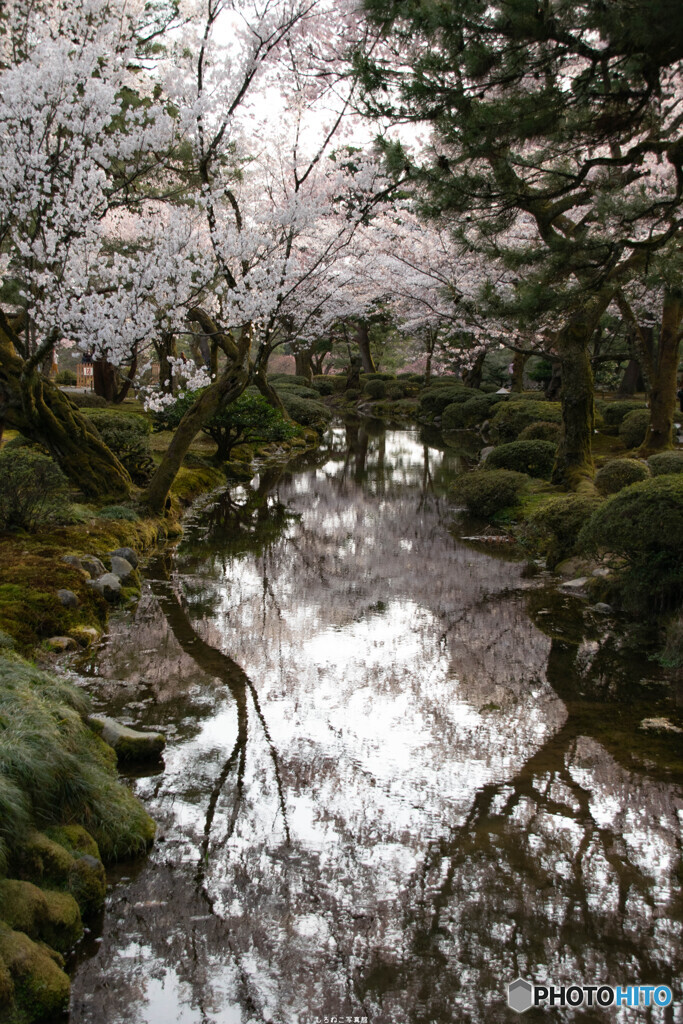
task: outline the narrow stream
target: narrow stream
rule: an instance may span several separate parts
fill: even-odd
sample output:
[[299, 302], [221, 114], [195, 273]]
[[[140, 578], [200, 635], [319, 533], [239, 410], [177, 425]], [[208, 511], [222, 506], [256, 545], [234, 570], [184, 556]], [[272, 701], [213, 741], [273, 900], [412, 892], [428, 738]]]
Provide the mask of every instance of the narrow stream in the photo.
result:
[[[560, 984], [668, 984], [676, 989], [683, 964], [680, 748], [637, 729], [642, 718], [670, 713], [675, 699], [652, 664], [577, 598], [560, 598], [548, 579], [528, 577], [524, 563], [456, 540], [446, 488], [459, 466], [456, 456], [424, 445], [417, 432], [350, 427], [335, 430], [318, 465], [271, 473], [208, 503], [192, 517], [180, 548], [151, 562], [136, 617], [113, 619], [110, 639], [81, 673], [98, 706], [124, 721], [167, 731], [164, 771], [132, 782], [160, 827], [150, 858], [116, 869], [103, 923], [82, 949], [73, 984], [71, 1024], [312, 1024], [366, 1020], [372, 1024], [481, 1023], [518, 1019], [507, 1007], [507, 984], [519, 975]], [[683, 1021], [681, 1005], [660, 1009], [531, 1010], [525, 1020]]]

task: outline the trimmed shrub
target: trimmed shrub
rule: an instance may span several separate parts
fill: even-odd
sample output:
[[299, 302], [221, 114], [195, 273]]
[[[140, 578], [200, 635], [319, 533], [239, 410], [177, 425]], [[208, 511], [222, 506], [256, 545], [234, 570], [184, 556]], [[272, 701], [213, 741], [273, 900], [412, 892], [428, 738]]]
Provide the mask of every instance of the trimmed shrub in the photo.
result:
[[602, 495], [613, 495], [625, 487], [648, 478], [650, 474], [647, 465], [634, 459], [625, 458], [611, 460], [603, 465], [595, 475], [595, 485]]
[[80, 408], [107, 408], [107, 403], [105, 398], [97, 395], [91, 391], [83, 392], [72, 392], [68, 394], [68, 399], [75, 405]]
[[603, 402], [599, 403], [599, 410], [606, 426], [611, 427], [619, 427], [626, 415], [634, 411], [641, 410], [645, 408], [642, 402], [630, 400], [610, 402]]
[[59, 467], [48, 455], [30, 445], [7, 446], [0, 451], [0, 529], [22, 529], [31, 531], [42, 525], [63, 518], [67, 511], [67, 481]]
[[401, 383], [394, 382], [387, 385], [387, 398], [391, 401], [399, 401], [406, 396], [407, 390]]
[[62, 386], [77, 386], [77, 375], [73, 370], [65, 369], [58, 372], [55, 379], [55, 383]]
[[[309, 386], [303, 386], [296, 384], [291, 384], [283, 382], [275, 382], [272, 386], [276, 393], [280, 396], [284, 393], [298, 397], [304, 400], [310, 400], [317, 401], [320, 396], [317, 390]], [[247, 389], [251, 391], [255, 389]]]
[[579, 534], [599, 505], [600, 499], [592, 495], [569, 494], [553, 498], [529, 516], [525, 529], [525, 539], [534, 550], [546, 556], [547, 567], [552, 569], [561, 561], [577, 552]]
[[452, 488], [452, 492], [457, 499], [462, 501], [472, 515], [487, 519], [507, 508], [514, 506], [517, 502], [521, 491], [530, 480], [524, 474], [503, 469], [491, 470], [484, 469], [468, 473], [458, 478]]
[[372, 400], [380, 400], [385, 398], [387, 394], [387, 386], [384, 379], [374, 377], [365, 381], [364, 387], [364, 391]]
[[461, 383], [445, 383], [441, 382], [437, 384], [432, 383], [419, 394], [419, 407], [420, 415], [426, 418], [433, 418], [441, 415], [446, 407], [453, 403], [466, 401], [475, 394], [474, 389], [467, 388]]
[[605, 550], [624, 560], [616, 587], [616, 594], [625, 608], [632, 611], [662, 611], [674, 607], [683, 600], [683, 474], [657, 476], [632, 485], [606, 500], [596, 511], [580, 533], [579, 545], [588, 551]]
[[138, 414], [126, 412], [115, 412], [109, 409], [100, 410], [94, 409], [84, 414], [95, 426], [102, 440], [124, 465], [135, 483], [143, 485], [149, 481], [154, 470], [149, 438], [151, 430], [151, 421]]
[[496, 408], [491, 422], [490, 431], [492, 439], [502, 442], [509, 442], [517, 439], [524, 428], [539, 421], [561, 424], [561, 408], [560, 403], [546, 402], [535, 400], [515, 399], [507, 401]]
[[346, 375], [318, 375], [313, 377], [310, 386], [316, 391], [318, 395], [327, 396], [338, 393], [344, 390], [347, 380]]
[[300, 386], [306, 388], [311, 388], [311, 381], [304, 376], [291, 374], [277, 373], [279, 374], [269, 374], [267, 378], [268, 382], [272, 387], [285, 386]]
[[461, 403], [453, 403], [444, 409], [441, 426], [443, 431], [464, 429], [483, 422], [488, 416], [492, 404], [489, 396], [478, 394]]
[[360, 389], [352, 389], [347, 390], [343, 392], [343, 396], [346, 401], [353, 403], [357, 402], [361, 395]]
[[485, 463], [487, 470], [496, 468], [511, 470], [542, 479], [549, 479], [551, 475], [557, 446], [549, 441], [536, 440], [538, 441], [513, 441], [495, 448], [488, 456]]
[[627, 413], [623, 419], [619, 428], [619, 434], [623, 441], [627, 449], [632, 449], [641, 445], [644, 441], [646, 437], [650, 418], [650, 413], [648, 409], [641, 408]]
[[653, 476], [683, 472], [683, 451], [665, 451], [652, 455], [647, 459], [647, 463]]
[[528, 425], [520, 432], [518, 440], [539, 440], [550, 441], [557, 445], [561, 439], [562, 429], [561, 424], [547, 421], [537, 421]]
[[293, 394], [287, 389], [278, 393], [289, 415], [298, 423], [322, 431], [331, 417], [331, 413], [323, 403], [318, 400], [307, 400]]

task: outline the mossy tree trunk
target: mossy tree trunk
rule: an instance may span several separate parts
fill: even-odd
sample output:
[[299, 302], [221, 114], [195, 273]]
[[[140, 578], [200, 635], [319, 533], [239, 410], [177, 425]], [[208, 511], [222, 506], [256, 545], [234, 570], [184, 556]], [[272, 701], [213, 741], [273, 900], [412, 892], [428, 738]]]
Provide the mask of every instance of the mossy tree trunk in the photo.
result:
[[650, 420], [645, 442], [640, 450], [641, 454], [645, 455], [664, 450], [672, 447], [673, 425], [676, 409], [677, 380], [683, 304], [681, 293], [667, 289], [664, 298], [656, 365], [652, 377], [649, 391], [650, 409]]
[[267, 375], [265, 365], [261, 364], [253, 371], [253, 381], [259, 391], [274, 409], [277, 409], [286, 420], [291, 421], [291, 418], [276, 390], [270, 384], [267, 379]]
[[522, 352], [515, 352], [513, 358], [512, 369], [511, 392], [519, 393], [523, 392], [524, 372], [525, 365], [528, 359], [528, 355]]
[[46, 447], [70, 481], [89, 497], [98, 498], [108, 496], [120, 500], [130, 496], [131, 477], [116, 457], [101, 440], [92, 424], [58, 387], [38, 373], [36, 365], [18, 355], [16, 335], [0, 311], [0, 420], [20, 431], [25, 437]]
[[575, 489], [582, 479], [592, 479], [594, 468], [592, 453], [592, 435], [594, 427], [594, 400], [593, 377], [588, 348], [596, 320], [587, 313], [577, 313], [558, 334], [555, 340], [555, 346], [560, 358], [562, 373], [562, 389], [561, 394], [563, 430], [556, 457], [552, 478], [553, 483]]
[[310, 381], [313, 375], [313, 371], [311, 359], [311, 354], [310, 350], [303, 350], [295, 352], [295, 371], [296, 375], [304, 377]]

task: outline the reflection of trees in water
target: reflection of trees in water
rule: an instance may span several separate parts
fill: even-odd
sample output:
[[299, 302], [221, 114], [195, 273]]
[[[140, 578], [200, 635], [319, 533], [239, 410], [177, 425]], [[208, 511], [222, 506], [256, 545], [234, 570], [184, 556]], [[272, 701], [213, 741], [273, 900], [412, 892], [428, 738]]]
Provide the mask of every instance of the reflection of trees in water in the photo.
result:
[[[165, 982], [192, 1022], [233, 1020], [297, 1023], [313, 1015], [365, 1014], [378, 1023], [508, 1020], [504, 985], [518, 973], [535, 973], [545, 964], [554, 981], [667, 981], [680, 968], [677, 791], [623, 770], [596, 740], [574, 701], [568, 716], [545, 677], [562, 659], [562, 639], [544, 635], [527, 616], [520, 568], [452, 544], [431, 488], [437, 463], [420, 461], [420, 448], [385, 445], [383, 456], [370, 436], [348, 460], [335, 458], [315, 472], [279, 480], [221, 513], [210, 529], [183, 543], [172, 583], [159, 561], [153, 582], [173, 658], [193, 659], [203, 686], [179, 699], [182, 716], [213, 709], [198, 735], [170, 750], [166, 781], [146, 784], [167, 841], [156, 846], [153, 867], [115, 897], [109, 917], [120, 916], [97, 958], [81, 970], [75, 989], [77, 1002], [94, 993], [73, 1021], [161, 1021], [163, 1000], [141, 978], [146, 965]], [[563, 685], [577, 688], [586, 661], [577, 655]], [[257, 532], [253, 550], [232, 539]], [[279, 524], [277, 504], [297, 512]], [[144, 1016], [148, 996], [158, 1016]], [[593, 652], [602, 677], [609, 671]]]

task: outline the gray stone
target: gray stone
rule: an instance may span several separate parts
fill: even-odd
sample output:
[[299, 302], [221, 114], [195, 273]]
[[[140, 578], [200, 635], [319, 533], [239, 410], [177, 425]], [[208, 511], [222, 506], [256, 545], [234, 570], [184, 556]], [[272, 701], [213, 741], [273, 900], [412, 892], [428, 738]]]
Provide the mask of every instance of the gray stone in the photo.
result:
[[58, 599], [63, 606], [67, 608], [77, 608], [80, 603], [78, 596], [72, 591], [68, 589], [59, 589], [57, 592]]
[[111, 567], [112, 573], [116, 576], [123, 582], [125, 582], [130, 579], [134, 571], [134, 568], [128, 560], [122, 557], [114, 555], [111, 559]]
[[65, 636], [55, 636], [48, 639], [46, 642], [47, 647], [52, 651], [58, 653], [78, 649], [78, 645], [73, 638]]
[[479, 457], [481, 462], [484, 462], [490, 453], [494, 450], [494, 446], [487, 446], [482, 449]]
[[135, 551], [129, 547], [122, 547], [110, 553], [112, 557], [116, 556], [127, 560], [133, 568], [138, 568], [138, 557]]
[[592, 576], [598, 578], [606, 578], [611, 576], [611, 570], [605, 567], [598, 567], [592, 571]]
[[119, 600], [121, 589], [121, 582], [119, 578], [112, 573], [106, 573], [94, 580], [89, 580], [88, 583], [109, 602], [113, 603]]
[[94, 730], [99, 733], [102, 739], [115, 749], [119, 761], [145, 761], [158, 759], [164, 749], [166, 742], [165, 736], [161, 733], [149, 733], [135, 730], [103, 715], [89, 718], [89, 723]]
[[62, 560], [63, 562], [72, 566], [82, 571], [85, 571], [80, 558], [74, 555], [65, 555]]
[[669, 719], [662, 717], [652, 718], [642, 720], [639, 727], [641, 730], [662, 733], [683, 734], [683, 729], [674, 725]]
[[586, 585], [589, 581], [589, 577], [579, 577], [579, 578], [562, 583], [559, 588], [562, 592], [583, 597], [587, 596]]
[[87, 571], [92, 578], [95, 579], [107, 573], [106, 568], [98, 557], [87, 555], [80, 558], [81, 567]]
[[600, 614], [608, 615], [613, 613], [613, 607], [605, 602], [599, 602], [592, 606], [592, 610]]

